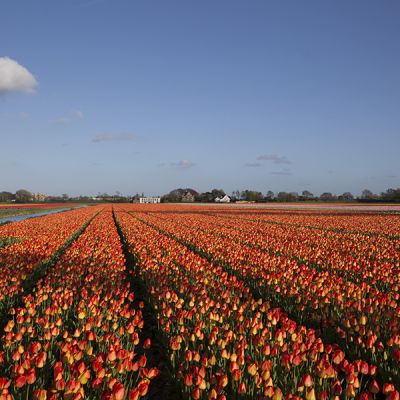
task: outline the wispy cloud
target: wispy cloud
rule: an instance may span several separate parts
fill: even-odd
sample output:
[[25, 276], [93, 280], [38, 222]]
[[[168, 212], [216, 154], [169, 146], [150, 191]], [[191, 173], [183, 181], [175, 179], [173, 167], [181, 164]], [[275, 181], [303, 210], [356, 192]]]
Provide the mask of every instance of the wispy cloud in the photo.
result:
[[84, 119], [84, 113], [80, 110], [75, 110], [71, 112], [71, 115], [76, 118], [79, 119]]
[[95, 136], [92, 140], [92, 142], [96, 143], [105, 142], [114, 142], [133, 141], [137, 140], [138, 136], [137, 134], [133, 133], [116, 133], [108, 132], [106, 133], [100, 133], [96, 135]]
[[275, 164], [291, 164], [291, 161], [288, 160], [286, 156], [283, 156], [275, 154], [265, 154], [257, 157], [257, 160], [262, 161], [271, 161]]
[[16, 61], [8, 57], [0, 57], [0, 93], [15, 92], [19, 92], [32, 93], [37, 85], [38, 83], [35, 77], [26, 68], [21, 65]]
[[185, 159], [183, 160], [179, 160], [181, 161], [171, 163], [171, 167], [172, 166], [179, 169], [189, 169], [195, 166], [195, 162], [194, 164], [192, 161]]
[[53, 123], [57, 124], [64, 125], [68, 124], [70, 121], [71, 120], [67, 117], [65, 115], [64, 117], [60, 117], [55, 119], [53, 122]]
[[4, 113], [0, 114], [0, 118], [2, 118], [14, 120], [24, 120], [28, 118], [29, 116], [29, 114], [25, 112], [19, 112], [17, 113]]
[[369, 176], [368, 179], [376, 180], [389, 179], [398, 179], [398, 175], [396, 175], [392, 174], [392, 175], [375, 176]]
[[196, 165], [195, 163], [189, 160], [185, 159], [186, 160], [181, 160], [177, 162], [172, 162], [166, 163], [168, 162], [162, 162], [157, 164], [157, 167], [163, 167], [161, 168], [168, 167], [169, 167], [183, 170], [192, 168], [193, 167]]
[[276, 175], [286, 176], [293, 175], [293, 172], [288, 168], [283, 168], [282, 170], [278, 171], [272, 171], [271, 174]]
[[[257, 162], [248, 162], [244, 164], [245, 167], [256, 168], [260, 167], [264, 164], [260, 161], [269, 161], [273, 163], [274, 164], [291, 164], [291, 161], [285, 156], [280, 155], [276, 154], [263, 154], [265, 155], [261, 155], [256, 158]], [[282, 174], [281, 171], [278, 171], [277, 174]]]
[[56, 124], [65, 125], [71, 123], [71, 122], [84, 119], [84, 113], [80, 110], [74, 110], [65, 115], [55, 119], [55, 120], [52, 122]]

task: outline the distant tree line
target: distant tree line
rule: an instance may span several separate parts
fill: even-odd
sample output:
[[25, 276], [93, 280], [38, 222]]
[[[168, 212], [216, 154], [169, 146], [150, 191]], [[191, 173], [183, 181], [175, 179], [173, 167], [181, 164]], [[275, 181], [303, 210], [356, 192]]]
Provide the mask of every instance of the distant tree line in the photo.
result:
[[[298, 192], [285, 192], [283, 191], [275, 193], [270, 190], [263, 194], [262, 192], [253, 190], [233, 191], [230, 196], [232, 202], [238, 201], [259, 202], [338, 202], [400, 202], [400, 188], [396, 189], [389, 189], [379, 194], [375, 194], [368, 189], [363, 190], [360, 196], [356, 197], [350, 192], [345, 192], [339, 195], [334, 194], [330, 192], [325, 192], [318, 196], [305, 189], [300, 195]], [[210, 191], [195, 194], [195, 201], [198, 202], [210, 203], [214, 202], [217, 197], [222, 197], [227, 193], [222, 189], [213, 189]], [[189, 189], [176, 189], [161, 198], [162, 202], [182, 202], [182, 191]]]
[[102, 202], [125, 203], [131, 201], [132, 197], [123, 195], [118, 191], [111, 195], [106, 193], [99, 193], [95, 196], [79, 195], [80, 196], [71, 197], [67, 194], [63, 194], [58, 196], [50, 195], [36, 194], [24, 189], [19, 189], [14, 193], [6, 191], [0, 191], [0, 202], [31, 203], [68, 203], [81, 202], [79, 203]]
[[[232, 202], [238, 201], [259, 202], [340, 202], [400, 202], [400, 188], [398, 189], [390, 189], [380, 194], [375, 194], [368, 189], [363, 190], [360, 196], [355, 196], [350, 192], [345, 192], [339, 195], [334, 194], [330, 192], [325, 192], [320, 195], [315, 195], [306, 189], [300, 194], [297, 192], [285, 192], [283, 191], [275, 193], [269, 189], [264, 195], [262, 192], [253, 190], [233, 191], [230, 196]], [[217, 197], [223, 197], [227, 193], [222, 189], [214, 189], [202, 193], [198, 193], [194, 190], [189, 188], [185, 189], [173, 189], [171, 192], [161, 197], [161, 202], [185, 202], [184, 193], [192, 193], [196, 202], [213, 203]]]
[[[325, 192], [318, 196], [305, 189], [300, 195], [298, 192], [285, 192], [283, 191], [275, 193], [269, 189], [264, 195], [262, 192], [253, 190], [233, 191], [230, 196], [232, 202], [238, 201], [259, 202], [343, 202], [400, 202], [400, 188], [395, 189], [391, 188], [377, 195], [368, 189], [363, 190], [360, 196], [355, 197], [351, 192], [345, 192], [339, 195], [336, 195], [330, 192]], [[143, 192], [141, 195], [129, 196], [123, 195], [118, 191], [111, 195], [106, 193], [98, 193], [96, 197], [81, 195], [82, 196], [70, 197], [67, 193], [60, 196], [45, 196], [32, 193], [25, 189], [19, 189], [14, 193], [6, 191], [0, 191], [0, 202], [13, 202], [20, 203], [39, 202], [43, 203], [62, 202], [109, 202], [118, 203], [129, 202], [137, 198], [144, 197]], [[189, 188], [173, 190], [169, 193], [161, 197], [162, 202], [193, 202], [213, 203], [217, 197], [222, 197], [226, 195], [225, 190], [216, 188], [199, 194], [196, 190]]]
[[32, 201], [33, 197], [32, 193], [27, 190], [23, 189], [20, 189], [13, 193], [6, 191], [4, 191], [0, 192], [0, 202], [14, 202], [23, 203], [27, 202]]
[[270, 202], [300, 202], [304, 201], [327, 202], [400, 202], [400, 188], [396, 189], [390, 188], [380, 194], [375, 194], [368, 189], [363, 190], [360, 196], [356, 197], [350, 192], [345, 192], [339, 195], [334, 194], [330, 192], [325, 192], [318, 196], [305, 189], [300, 195], [298, 192], [282, 192], [275, 193], [269, 189], [264, 196], [261, 192], [249, 190], [232, 192], [232, 199], [238, 201], [254, 201], [259, 202], [263, 201]]

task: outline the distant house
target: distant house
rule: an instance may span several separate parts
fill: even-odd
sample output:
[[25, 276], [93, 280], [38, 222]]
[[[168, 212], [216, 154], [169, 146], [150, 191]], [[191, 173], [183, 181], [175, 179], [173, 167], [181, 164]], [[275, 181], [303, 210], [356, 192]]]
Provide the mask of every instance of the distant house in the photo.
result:
[[192, 190], [187, 190], [183, 193], [182, 198], [182, 202], [194, 202], [195, 200], [195, 195]]
[[215, 202], [220, 203], [229, 203], [231, 200], [229, 196], [227, 195], [226, 195], [222, 197], [217, 197], [215, 200]]
[[131, 203], [140, 203], [140, 196], [136, 195], [131, 198]]
[[48, 197], [48, 195], [40, 193], [33, 193], [32, 198], [33, 200], [38, 201], [45, 201]]
[[139, 203], [142, 204], [155, 204], [160, 203], [161, 198], [159, 197], [140, 197], [139, 199]]
[[180, 188], [172, 190], [169, 194], [163, 196], [163, 201], [166, 202], [194, 202], [197, 196], [199, 195], [198, 192], [193, 189], [189, 188]]

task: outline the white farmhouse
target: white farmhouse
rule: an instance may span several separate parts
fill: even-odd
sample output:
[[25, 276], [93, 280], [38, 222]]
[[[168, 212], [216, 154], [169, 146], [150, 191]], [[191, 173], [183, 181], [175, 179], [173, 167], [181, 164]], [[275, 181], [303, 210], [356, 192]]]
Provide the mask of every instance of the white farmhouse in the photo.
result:
[[160, 203], [160, 197], [140, 197], [139, 202], [141, 204], [155, 204]]
[[231, 200], [229, 196], [226, 195], [222, 197], [217, 197], [215, 200], [215, 202], [220, 203], [229, 203]]

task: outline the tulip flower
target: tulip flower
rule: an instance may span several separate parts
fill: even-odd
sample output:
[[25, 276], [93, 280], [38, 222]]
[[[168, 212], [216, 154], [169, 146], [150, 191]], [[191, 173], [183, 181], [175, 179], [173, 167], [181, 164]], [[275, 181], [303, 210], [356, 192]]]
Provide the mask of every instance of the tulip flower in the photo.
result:
[[128, 399], [131, 400], [138, 400], [140, 398], [140, 394], [138, 390], [136, 389], [132, 389], [129, 393]]
[[47, 394], [46, 390], [42, 389], [36, 389], [34, 392], [34, 400], [47, 400]]
[[246, 386], [244, 382], [241, 382], [238, 387], [238, 393], [241, 394], [246, 394], [247, 388], [246, 390]]

